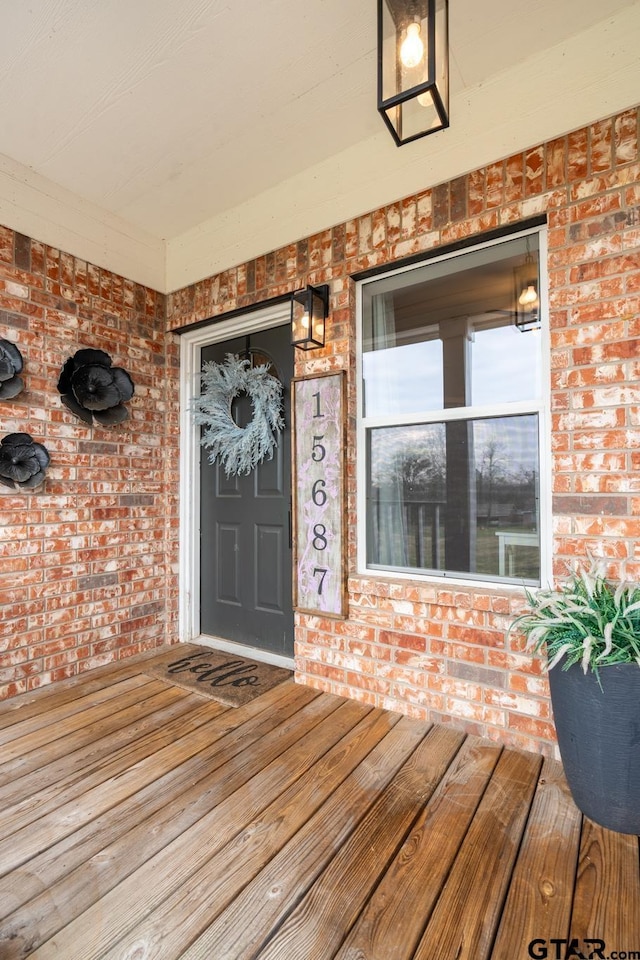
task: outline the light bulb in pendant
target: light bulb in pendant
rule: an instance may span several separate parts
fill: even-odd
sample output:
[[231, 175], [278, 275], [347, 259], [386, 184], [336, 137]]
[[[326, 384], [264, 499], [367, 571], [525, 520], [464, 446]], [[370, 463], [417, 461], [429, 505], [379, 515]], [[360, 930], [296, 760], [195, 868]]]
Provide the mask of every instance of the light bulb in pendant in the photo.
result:
[[519, 304], [525, 307], [532, 307], [538, 300], [537, 292], [533, 284], [528, 284], [526, 288], [522, 292], [519, 297]]
[[415, 67], [420, 63], [424, 56], [424, 44], [420, 35], [420, 24], [417, 22], [413, 22], [408, 25], [405, 38], [400, 49], [400, 58], [404, 67], [409, 68]]

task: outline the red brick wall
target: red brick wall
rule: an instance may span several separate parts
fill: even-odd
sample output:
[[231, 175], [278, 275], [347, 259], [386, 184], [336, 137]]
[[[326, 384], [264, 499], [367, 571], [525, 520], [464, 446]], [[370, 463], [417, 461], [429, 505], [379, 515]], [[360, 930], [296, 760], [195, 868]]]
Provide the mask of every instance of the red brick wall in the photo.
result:
[[[315, 687], [465, 728], [515, 745], [550, 751], [554, 740], [546, 684], [539, 663], [524, 655], [518, 638], [506, 639], [505, 628], [522, 601], [516, 590], [466, 588], [356, 575], [355, 436], [355, 299], [351, 274], [541, 214], [548, 216], [553, 431], [554, 551], [556, 575], [564, 575], [573, 559], [591, 552], [608, 557], [613, 575], [638, 578], [640, 422], [639, 360], [640, 330], [640, 172], [637, 110], [631, 110], [267, 254], [167, 297], [167, 326], [178, 327], [285, 293], [311, 282], [331, 285], [332, 309], [326, 349], [297, 357], [297, 374], [342, 367], [349, 372], [349, 618], [344, 622], [298, 615], [296, 625], [297, 678]], [[52, 458], [44, 488], [29, 494], [0, 489], [0, 696], [9, 696], [176, 638], [177, 594], [178, 351], [175, 338], [165, 332], [165, 297], [0, 227], [0, 335], [17, 343], [25, 358], [26, 392], [0, 406], [0, 436], [23, 430], [48, 447]], [[114, 428], [87, 427], [62, 406], [55, 384], [65, 359], [84, 345], [105, 348], [137, 383], [128, 421]]]
[[640, 464], [640, 360], [640, 167], [638, 149], [638, 111], [634, 109], [567, 135], [258, 258], [168, 296], [168, 323], [177, 327], [289, 292], [310, 282], [331, 284], [332, 308], [326, 348], [297, 358], [297, 375], [339, 367], [348, 371], [350, 397], [349, 492], [349, 616], [345, 622], [299, 615], [296, 620], [296, 663], [298, 680], [327, 691], [439, 721], [456, 723], [475, 733], [546, 753], [553, 749], [554, 736], [546, 682], [538, 662], [523, 653], [518, 637], [506, 638], [505, 628], [522, 601], [518, 590], [463, 588], [356, 574], [355, 435], [355, 300], [351, 274], [542, 214], [548, 216], [553, 432], [553, 494], [555, 574], [565, 574], [573, 560], [590, 552], [610, 558], [612, 575], [640, 576], [640, 482], [635, 475]]
[[[0, 439], [12, 431], [27, 432], [46, 446], [52, 458], [44, 486], [28, 494], [0, 486], [0, 697], [6, 697], [176, 639], [177, 595], [175, 568], [177, 557], [177, 409], [178, 349], [174, 337], [165, 333], [165, 297], [0, 226], [0, 336], [15, 342], [25, 359], [25, 391], [12, 401], [0, 402]], [[115, 428], [88, 427], [63, 407], [56, 386], [63, 362], [82, 346], [105, 349], [134, 378], [135, 394], [128, 406], [131, 418]]]

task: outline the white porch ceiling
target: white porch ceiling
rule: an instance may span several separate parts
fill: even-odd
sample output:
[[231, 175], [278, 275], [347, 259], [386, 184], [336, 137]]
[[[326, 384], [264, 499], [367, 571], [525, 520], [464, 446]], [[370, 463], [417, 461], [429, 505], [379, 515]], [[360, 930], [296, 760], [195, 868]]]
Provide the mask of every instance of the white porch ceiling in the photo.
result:
[[[394, 147], [376, 110], [375, 0], [0, 0], [0, 221], [163, 290], [171, 289], [227, 266], [443, 179], [441, 168], [455, 175], [537, 141], [538, 130], [550, 137], [638, 101], [640, 2], [631, 0], [450, 0], [452, 128], [400, 149]], [[490, 104], [490, 92], [500, 89], [493, 108], [511, 109], [511, 117], [468, 117], [469, 105]], [[581, 111], [561, 72], [570, 60], [582, 92]], [[565, 82], [576, 123], [564, 123]]]

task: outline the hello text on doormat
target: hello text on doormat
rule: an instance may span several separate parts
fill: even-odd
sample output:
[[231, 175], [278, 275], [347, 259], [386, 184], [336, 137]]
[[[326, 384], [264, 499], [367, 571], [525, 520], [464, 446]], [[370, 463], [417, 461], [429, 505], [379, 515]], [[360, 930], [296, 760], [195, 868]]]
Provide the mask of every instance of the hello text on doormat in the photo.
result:
[[292, 676], [290, 670], [220, 651], [191, 646], [188, 653], [149, 666], [145, 671], [153, 676], [232, 707], [241, 706]]

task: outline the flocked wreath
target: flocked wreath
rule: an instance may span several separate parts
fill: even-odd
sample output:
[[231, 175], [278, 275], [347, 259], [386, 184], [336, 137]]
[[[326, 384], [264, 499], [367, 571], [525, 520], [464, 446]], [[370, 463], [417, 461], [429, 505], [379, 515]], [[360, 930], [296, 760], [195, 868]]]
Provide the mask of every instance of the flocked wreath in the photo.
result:
[[[201, 377], [203, 392], [193, 403], [194, 421], [204, 427], [200, 443], [209, 451], [209, 461], [213, 463], [219, 460], [228, 476], [248, 473], [267, 457], [272, 457], [278, 434], [284, 426], [282, 411], [282, 384], [269, 373], [267, 364], [252, 368], [250, 359], [240, 359], [237, 355], [227, 354], [224, 363], [206, 362]], [[232, 417], [232, 403], [234, 398], [245, 392], [251, 400], [253, 415], [251, 421], [244, 427], [240, 427]]]

